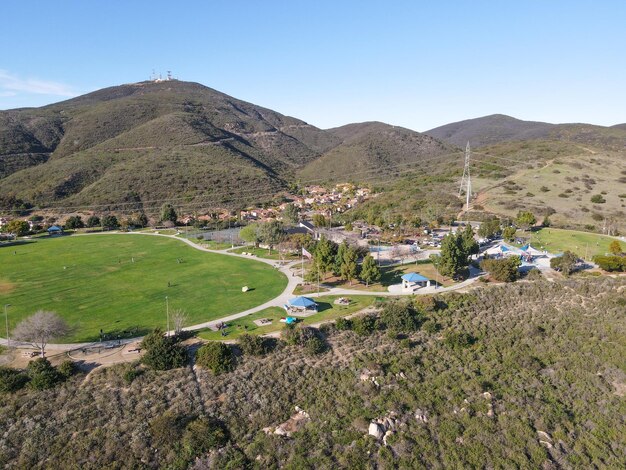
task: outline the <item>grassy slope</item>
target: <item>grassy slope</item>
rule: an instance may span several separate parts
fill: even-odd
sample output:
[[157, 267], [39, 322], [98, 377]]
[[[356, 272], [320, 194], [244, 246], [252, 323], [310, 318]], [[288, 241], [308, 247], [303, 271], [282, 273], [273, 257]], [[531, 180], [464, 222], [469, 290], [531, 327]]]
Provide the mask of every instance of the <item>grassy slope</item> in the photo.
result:
[[[552, 228], [546, 228], [532, 234], [531, 243], [537, 248], [543, 248], [552, 253], [563, 252], [567, 250], [575, 253], [582, 258], [587, 254], [587, 259], [591, 259], [594, 255], [603, 255], [609, 252], [609, 244], [616, 239], [591, 233], [568, 230], [563, 230]], [[626, 244], [622, 242], [622, 246], [626, 249]]]
[[[188, 324], [200, 323], [244, 310], [260, 304], [278, 295], [286, 285], [286, 278], [269, 265], [237, 258], [200, 252], [178, 241], [163, 238], [138, 235], [91, 235], [89, 236], [45, 239], [15, 247], [0, 248], [2, 303], [11, 303], [10, 325], [14, 326], [21, 319], [39, 309], [57, 311], [75, 330], [64, 341], [81, 341], [97, 339], [100, 328], [109, 333], [133, 328], [148, 329], [157, 326], [166, 327], [165, 296], [169, 297], [169, 310], [184, 309], [189, 317]], [[240, 292], [245, 284], [253, 289], [246, 293]]]
[[[593, 150], [569, 143], [544, 141], [532, 143], [506, 143], [482, 149], [477, 154], [477, 169], [473, 183], [474, 189], [483, 194], [478, 197], [477, 203], [490, 211], [505, 215], [515, 216], [519, 210], [532, 210], [539, 217], [552, 209], [557, 212], [550, 217], [553, 222], [563, 226], [579, 228], [589, 224], [601, 229], [603, 218], [613, 219], [623, 233], [626, 228], [626, 217], [624, 213], [626, 198], [619, 196], [626, 194], [626, 157], [623, 152], [614, 152], [606, 150]], [[596, 205], [590, 201], [591, 197], [604, 191], [606, 203]], [[516, 161], [529, 163], [519, 165]]]

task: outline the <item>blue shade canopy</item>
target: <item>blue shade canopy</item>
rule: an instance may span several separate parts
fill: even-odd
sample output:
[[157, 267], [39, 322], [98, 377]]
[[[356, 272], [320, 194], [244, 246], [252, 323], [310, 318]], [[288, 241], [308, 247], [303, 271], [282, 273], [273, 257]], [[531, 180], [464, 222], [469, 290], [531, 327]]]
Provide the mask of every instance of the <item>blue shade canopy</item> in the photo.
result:
[[428, 281], [429, 279], [417, 273], [408, 273], [404, 275], [403, 274], [402, 279], [409, 282], [421, 282]]
[[306, 297], [300, 296], [293, 299], [289, 300], [289, 305], [291, 306], [308, 308], [309, 307], [316, 306], [316, 303], [311, 299]]
[[49, 228], [48, 229], [49, 232], [60, 231], [62, 231], [63, 230], [59, 227], [55, 225], [54, 225]]
[[508, 248], [505, 246], [501, 246], [501, 248], [500, 248], [502, 252], [506, 252], [510, 251], [509, 248]]

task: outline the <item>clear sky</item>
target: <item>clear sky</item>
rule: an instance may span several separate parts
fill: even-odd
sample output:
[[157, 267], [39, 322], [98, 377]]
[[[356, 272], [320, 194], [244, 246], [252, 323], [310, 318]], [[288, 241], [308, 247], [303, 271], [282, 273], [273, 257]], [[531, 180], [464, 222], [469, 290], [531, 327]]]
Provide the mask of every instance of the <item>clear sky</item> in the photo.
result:
[[374, 119], [422, 131], [445, 123], [496, 113], [508, 114], [522, 119], [555, 122], [586, 122], [609, 125], [626, 122], [626, 0], [536, 0], [500, 1], [462, 0], [420, 1], [230, 0], [226, 1], [60, 0], [3, 0], [0, 6], [0, 109], [47, 104], [99, 88], [148, 79], [153, 69], [164, 74], [169, 70], [180, 80], [196, 81], [236, 97], [291, 115], [323, 128]]

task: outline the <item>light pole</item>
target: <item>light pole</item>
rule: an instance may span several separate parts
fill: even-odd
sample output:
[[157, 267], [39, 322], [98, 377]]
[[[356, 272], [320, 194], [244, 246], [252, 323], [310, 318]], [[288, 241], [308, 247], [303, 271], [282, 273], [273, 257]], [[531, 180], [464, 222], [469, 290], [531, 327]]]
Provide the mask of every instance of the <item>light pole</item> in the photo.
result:
[[5, 322], [6, 332], [7, 346], [10, 347], [10, 341], [8, 323], [8, 308], [9, 306], [10, 308], [11, 304], [5, 304], [4, 306]]
[[167, 327], [166, 336], [169, 337], [170, 324], [169, 321], [169, 309], [168, 296], [165, 297], [166, 303], [166, 309], [167, 323]]

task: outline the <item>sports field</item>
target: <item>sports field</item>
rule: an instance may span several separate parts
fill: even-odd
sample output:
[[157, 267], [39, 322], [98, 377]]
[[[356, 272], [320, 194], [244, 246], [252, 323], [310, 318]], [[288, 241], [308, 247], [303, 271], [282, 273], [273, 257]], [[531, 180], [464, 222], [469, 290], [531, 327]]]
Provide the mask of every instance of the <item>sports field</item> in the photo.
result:
[[[609, 244], [615, 239], [613, 238], [592, 233], [570, 230], [557, 229], [553, 228], [544, 228], [532, 234], [531, 243], [535, 248], [544, 249], [552, 253], [558, 253], [568, 250], [573, 252], [583, 259], [586, 256], [589, 260], [596, 255], [603, 255], [609, 251]], [[621, 242], [623, 247], [626, 249], [626, 243]]]
[[[101, 329], [111, 337], [140, 335], [157, 326], [166, 327], [166, 295], [168, 300], [170, 312], [180, 308], [187, 313], [189, 325], [208, 321], [259, 305], [279, 295], [287, 285], [287, 278], [272, 266], [252, 260], [199, 251], [177, 240], [154, 235], [105, 235], [70, 236], [32, 241], [12, 246], [0, 246], [0, 305], [9, 304], [9, 327], [13, 327], [22, 319], [40, 309], [55, 311], [63, 317], [73, 329], [63, 342], [97, 341]], [[244, 294], [241, 290], [243, 285], [251, 289]], [[0, 336], [5, 336], [3, 327]]]

